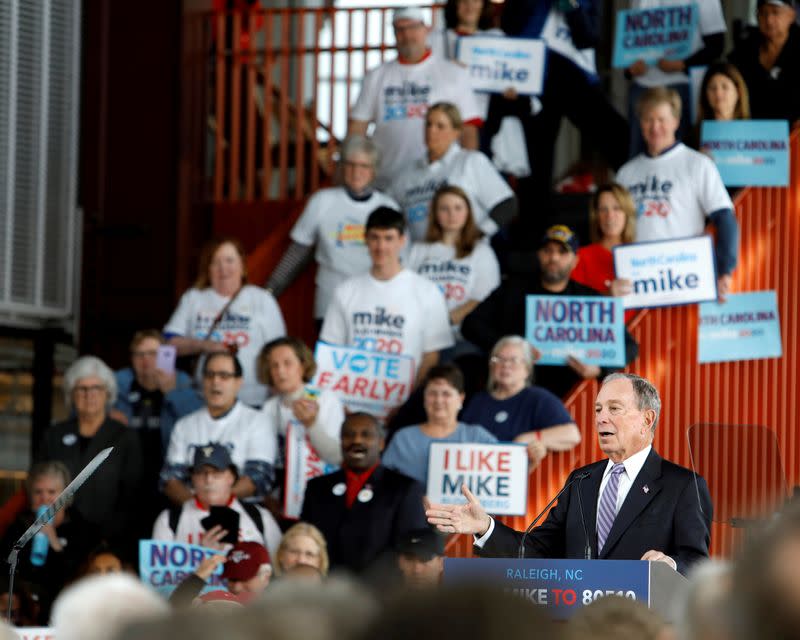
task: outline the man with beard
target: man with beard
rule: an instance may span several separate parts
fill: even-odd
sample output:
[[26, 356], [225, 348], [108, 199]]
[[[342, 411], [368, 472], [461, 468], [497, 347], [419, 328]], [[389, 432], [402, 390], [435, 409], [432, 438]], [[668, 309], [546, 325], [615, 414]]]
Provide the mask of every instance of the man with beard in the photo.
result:
[[[526, 297], [530, 295], [597, 296], [599, 292], [571, 280], [570, 276], [577, 264], [578, 238], [568, 226], [554, 225], [547, 229], [540, 243], [537, 254], [539, 265], [538, 273], [533, 276], [512, 276], [506, 280], [462, 322], [462, 335], [488, 353], [496, 342], [506, 335], [525, 335], [526, 317]], [[548, 366], [546, 370], [536, 377], [536, 384], [563, 398], [576, 383], [584, 379], [598, 378], [614, 371], [585, 363], [570, 355], [567, 366]], [[638, 354], [638, 345], [626, 330], [626, 363], [630, 364]]]
[[396, 571], [394, 552], [403, 536], [411, 531], [427, 527], [423, 504], [424, 489], [421, 483], [380, 465], [380, 455], [386, 442], [382, 427], [375, 417], [366, 413], [353, 413], [346, 418], [342, 426], [341, 437], [343, 468], [339, 471], [310, 480], [307, 486], [301, 519], [314, 525], [322, 531], [328, 544], [331, 569], [345, 569], [379, 579], [384, 571]]
[[350, 113], [348, 135], [358, 134], [366, 135], [371, 122], [375, 124], [373, 135], [374, 141], [380, 152], [380, 163], [375, 183], [378, 189], [385, 190], [393, 179], [422, 154], [427, 108], [438, 102], [452, 102], [458, 109], [464, 123], [460, 145], [467, 149], [478, 149], [478, 129], [484, 116], [474, 97], [467, 70], [458, 64], [441, 58], [427, 47], [427, 38], [430, 31], [423, 10], [418, 7], [405, 7], [394, 10], [392, 22], [399, 58], [382, 64], [368, 72], [364, 78], [360, 94]]

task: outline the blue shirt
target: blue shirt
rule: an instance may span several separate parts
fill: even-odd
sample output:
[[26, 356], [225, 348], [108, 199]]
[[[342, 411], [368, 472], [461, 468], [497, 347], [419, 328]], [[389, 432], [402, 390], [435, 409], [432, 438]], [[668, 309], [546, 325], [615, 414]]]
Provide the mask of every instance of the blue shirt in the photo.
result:
[[511, 441], [521, 433], [540, 430], [557, 425], [575, 422], [560, 399], [553, 393], [541, 387], [529, 386], [513, 396], [503, 400], [494, 399], [488, 392], [482, 392], [474, 396], [462, 414], [462, 418], [467, 422], [481, 425], [501, 441]]
[[455, 431], [444, 438], [433, 438], [424, 434], [419, 425], [403, 428], [396, 433], [382, 456], [382, 465], [417, 480], [427, 487], [428, 467], [430, 444], [434, 442], [461, 443], [471, 443], [494, 444], [498, 439], [480, 425], [466, 424], [459, 422]]

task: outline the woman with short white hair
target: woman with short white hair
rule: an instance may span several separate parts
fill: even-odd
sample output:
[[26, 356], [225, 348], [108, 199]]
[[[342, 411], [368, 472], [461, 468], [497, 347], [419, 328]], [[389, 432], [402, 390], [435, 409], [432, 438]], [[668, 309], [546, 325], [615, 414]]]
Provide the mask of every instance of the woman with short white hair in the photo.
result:
[[130, 535], [136, 495], [139, 485], [142, 463], [139, 442], [134, 431], [109, 416], [109, 409], [116, 398], [117, 388], [114, 373], [99, 357], [83, 356], [73, 363], [64, 374], [65, 397], [72, 410], [72, 415], [68, 420], [50, 427], [46, 430], [36, 455], [36, 461], [61, 461], [74, 478], [104, 448], [113, 447], [111, 455], [87, 480], [75, 496], [71, 509], [79, 521], [86, 524], [87, 547], [104, 539], [124, 543]]

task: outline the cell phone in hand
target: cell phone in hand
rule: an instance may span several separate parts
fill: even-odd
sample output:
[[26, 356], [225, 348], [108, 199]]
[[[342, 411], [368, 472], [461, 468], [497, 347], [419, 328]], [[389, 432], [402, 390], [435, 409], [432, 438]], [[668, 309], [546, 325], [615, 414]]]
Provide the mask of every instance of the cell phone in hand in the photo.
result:
[[238, 540], [240, 514], [229, 507], [217, 506], [211, 506], [209, 515], [201, 520], [201, 526], [207, 531], [215, 526], [219, 525], [228, 532], [225, 537], [221, 539], [221, 542], [235, 544]]
[[157, 350], [156, 367], [157, 368], [169, 374], [173, 374], [175, 371], [176, 355], [176, 347], [173, 345], [160, 345]]

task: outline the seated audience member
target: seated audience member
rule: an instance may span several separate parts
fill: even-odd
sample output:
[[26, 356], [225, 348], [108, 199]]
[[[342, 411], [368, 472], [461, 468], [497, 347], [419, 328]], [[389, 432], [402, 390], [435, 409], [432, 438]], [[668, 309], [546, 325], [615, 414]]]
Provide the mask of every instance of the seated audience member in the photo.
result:
[[[554, 225], [547, 230], [541, 240], [537, 254], [539, 269], [535, 275], [515, 275], [506, 280], [463, 321], [462, 330], [463, 336], [488, 353], [504, 335], [524, 335], [526, 327], [526, 296], [531, 295], [597, 296], [597, 291], [571, 280], [571, 274], [577, 264], [578, 239], [571, 229], [563, 225]], [[594, 365], [588, 365], [573, 357], [568, 357], [567, 366], [541, 367], [535, 383], [562, 398], [577, 383], [584, 379], [595, 378], [603, 375], [604, 370]], [[638, 354], [638, 346], [626, 331], [626, 363], [630, 364]]]
[[107, 543], [103, 541], [89, 552], [76, 575], [77, 579], [89, 576], [111, 574], [126, 572], [131, 572], [130, 566], [125, 563], [119, 553]]
[[750, 119], [750, 105], [748, 89], [740, 72], [732, 63], [718, 62], [709, 66], [704, 76], [700, 87], [696, 131], [694, 148], [698, 148], [700, 144], [702, 122], [708, 120], [720, 121], [743, 120]]
[[[570, 277], [574, 281], [594, 289], [603, 295], [620, 296], [630, 293], [632, 285], [628, 279], [616, 279], [612, 250], [616, 246], [633, 242], [636, 228], [636, 208], [630, 193], [622, 186], [615, 182], [599, 186], [592, 196], [590, 207], [590, 230], [592, 243], [578, 249], [577, 254], [578, 261]], [[635, 316], [636, 310], [628, 310], [624, 315], [627, 323]]]
[[151, 523], [164, 506], [159, 487], [159, 474], [162, 467], [172, 430], [177, 420], [202, 407], [204, 401], [193, 385], [189, 375], [181, 371], [167, 372], [157, 367], [158, 349], [163, 342], [161, 333], [156, 330], [145, 330], [135, 333], [130, 346], [131, 366], [116, 372], [118, 392], [114, 408], [122, 412], [127, 419], [127, 426], [135, 430], [139, 438], [143, 461], [142, 480], [142, 492], [138, 501], [140, 516], [138, 520], [144, 527], [140, 533], [144, 538], [151, 527]]
[[229, 594], [235, 596], [235, 601], [244, 604], [263, 592], [269, 584], [272, 571], [270, 556], [266, 548], [257, 542], [243, 541], [234, 545], [226, 555], [218, 554], [207, 556], [192, 573], [180, 583], [170, 596], [170, 604], [178, 608], [190, 606], [203, 589], [220, 564], [224, 564], [222, 577], [226, 582]]
[[[722, 55], [725, 44], [726, 23], [720, 0], [705, 0], [696, 5], [699, 10], [699, 19], [697, 29], [693, 35], [689, 57], [684, 59], [661, 59], [654, 65], [648, 65], [642, 60], [638, 60], [626, 69], [624, 74], [632, 80], [629, 91], [628, 108], [631, 137], [631, 146], [629, 156], [633, 157], [642, 152], [646, 147], [637, 123], [638, 102], [643, 93], [652, 88], [659, 87], [669, 87], [678, 93], [683, 104], [688, 106], [690, 98], [689, 77], [687, 71], [689, 67], [710, 64]], [[631, 0], [630, 9], [655, 9], [677, 5], [674, 0]], [[684, 141], [691, 137], [691, 126], [688, 110], [678, 116], [677, 138]]]
[[713, 223], [717, 231], [716, 250], [719, 295], [722, 300], [730, 289], [732, 273], [736, 265], [738, 253], [738, 224], [733, 212], [733, 205], [713, 161], [706, 155], [692, 150], [675, 138], [681, 111], [680, 96], [673, 89], [655, 88], [645, 92], [639, 101], [638, 110], [642, 132], [647, 146], [647, 152], [637, 156], [621, 167], [617, 175], [617, 181], [628, 189], [634, 199], [637, 209], [636, 242], [666, 240], [702, 235], [708, 222]]
[[667, 640], [672, 637], [665, 622], [657, 612], [648, 608], [647, 604], [617, 595], [610, 595], [598, 598], [588, 605], [578, 609], [565, 626], [564, 640], [582, 640], [589, 638], [596, 640]]
[[396, 432], [385, 451], [382, 462], [387, 467], [416, 480], [426, 487], [427, 483], [429, 452], [430, 445], [435, 442], [495, 444], [498, 439], [481, 426], [459, 422], [457, 418], [464, 402], [464, 381], [462, 373], [454, 364], [443, 364], [432, 368], [426, 376], [423, 393], [425, 413], [428, 419], [422, 424], [403, 428]]
[[389, 185], [392, 179], [417, 158], [424, 127], [423, 119], [429, 106], [443, 100], [455, 104], [466, 122], [462, 136], [462, 143], [465, 148], [474, 149], [478, 148], [478, 131], [483, 115], [475, 101], [467, 70], [456, 63], [441, 58], [427, 47], [429, 30], [423, 9], [419, 7], [395, 8], [392, 21], [395, 34], [398, 58], [384, 63], [369, 71], [364, 78], [359, 96], [350, 113], [348, 135], [357, 134], [366, 135], [370, 123], [375, 123], [373, 135], [381, 157], [376, 185], [380, 190]]
[[326, 539], [316, 526], [305, 522], [298, 522], [284, 533], [279, 545], [273, 569], [276, 576], [281, 576], [298, 565], [308, 565], [319, 570], [323, 576], [327, 576], [330, 564]]
[[753, 119], [784, 119], [795, 126], [800, 118], [800, 26], [796, 25], [797, 7], [795, 0], [757, 0], [757, 28], [750, 28], [743, 40], [737, 44], [728, 58], [741, 72], [749, 91], [751, 114]]
[[259, 367], [260, 379], [264, 381], [274, 394], [267, 401], [261, 411], [262, 425], [277, 440], [276, 484], [282, 485], [286, 467], [287, 436], [291, 431], [293, 438], [292, 447], [306, 441], [317, 455], [325, 462], [335, 466], [341, 463], [340, 432], [345, 413], [341, 402], [335, 394], [328, 390], [319, 390], [307, 386], [317, 369], [311, 350], [299, 339], [285, 336], [266, 344], [259, 357]]
[[[264, 544], [272, 553], [276, 553], [281, 536], [280, 530], [276, 522], [266, 510], [254, 504], [240, 502], [232, 492], [238, 478], [238, 472], [226, 447], [222, 444], [211, 442], [195, 447], [193, 464], [190, 470], [194, 495], [179, 507], [172, 507], [161, 512], [153, 527], [152, 538], [156, 540], [177, 541], [228, 551], [232, 545], [224, 540], [232, 535], [239, 541], [249, 541]], [[204, 521], [208, 518], [215, 518], [216, 514], [211, 507], [227, 507], [226, 513], [207, 525]], [[238, 523], [238, 531], [230, 531], [225, 528], [228, 521]]]
[[436, 283], [444, 293], [449, 312], [449, 317], [456, 346], [447, 352], [455, 357], [461, 353], [475, 351], [475, 347], [462, 340], [460, 333], [460, 322], [500, 284], [500, 271], [497, 259], [492, 249], [483, 239], [484, 234], [476, 226], [469, 197], [460, 187], [446, 185], [438, 189], [431, 202], [432, 215], [429, 221], [424, 243], [416, 243], [412, 246], [407, 262], [408, 268]]
[[444, 569], [445, 545], [446, 536], [438, 533], [429, 527], [426, 527], [408, 532], [402, 537], [397, 545], [397, 565], [403, 577], [403, 585], [418, 588], [436, 587], [441, 583]]
[[246, 254], [240, 242], [232, 238], [222, 238], [211, 242], [205, 247], [201, 256], [197, 280], [192, 288], [183, 294], [177, 308], [164, 328], [164, 335], [170, 344], [175, 345], [179, 356], [196, 355], [202, 357], [213, 353], [228, 352], [237, 354], [243, 369], [242, 402], [259, 408], [266, 399], [266, 388], [257, 382], [256, 358], [264, 344], [286, 333], [283, 317], [274, 296], [261, 288], [247, 284]]
[[[8, 623], [14, 627], [32, 627], [42, 624], [47, 624], [41, 622], [42, 618], [39, 605], [30, 591], [27, 583], [23, 581], [15, 581], [10, 611], [10, 621], [9, 617], [9, 576], [5, 572], [0, 578], [0, 640], [19, 640], [19, 636], [8, 628], [4, 623]], [[9, 635], [4, 635], [7, 630]]]
[[732, 636], [735, 640], [780, 640], [797, 638], [800, 627], [800, 576], [796, 568], [800, 565], [800, 504], [790, 502], [783, 511], [764, 521], [758, 530], [751, 533], [744, 548], [734, 563], [731, 588]]
[[54, 629], [54, 637], [60, 640], [107, 640], [115, 637], [128, 625], [136, 621], [166, 617], [169, 611], [167, 602], [137, 578], [127, 574], [115, 574], [88, 577], [75, 583], [62, 592], [54, 604], [51, 625]]
[[427, 526], [423, 506], [424, 487], [417, 482], [382, 465], [380, 457], [385, 442], [383, 430], [376, 417], [364, 413], [353, 413], [346, 418], [341, 429], [342, 470], [309, 480], [306, 490], [301, 519], [314, 525], [321, 531], [327, 542], [331, 567], [380, 578], [379, 572], [388, 570], [392, 563], [392, 551], [406, 532]]
[[208, 356], [203, 363], [203, 391], [206, 407], [180, 419], [176, 424], [171, 437], [164, 466], [161, 472], [161, 480], [164, 492], [173, 504], [181, 505], [192, 497], [189, 487], [189, 470], [196, 448], [211, 442], [225, 443], [233, 462], [241, 472], [233, 488], [233, 494], [240, 498], [256, 495], [266, 495], [275, 480], [272, 462], [275, 458], [276, 444], [274, 435], [264, 428], [258, 412], [236, 400], [242, 384], [242, 368], [237, 357], [228, 352], [218, 352]]
[[676, 621], [677, 640], [734, 640], [732, 625], [733, 618], [730, 600], [733, 566], [730, 561], [714, 559], [696, 563], [687, 577], [689, 581], [680, 598], [680, 607]]
[[364, 228], [368, 215], [380, 206], [397, 208], [397, 204], [389, 197], [373, 187], [378, 161], [378, 151], [373, 141], [361, 135], [353, 135], [344, 140], [341, 149], [341, 186], [323, 189], [312, 195], [290, 234], [291, 243], [265, 285], [277, 298], [288, 287], [306, 265], [313, 252], [317, 263], [316, 286], [313, 316], [321, 325], [335, 287], [347, 278], [368, 272], [370, 263], [364, 240]]
[[[84, 526], [71, 517], [67, 507], [57, 512], [53, 519], [42, 527], [40, 534], [45, 536], [48, 546], [44, 554], [38, 553], [31, 557], [36, 540], [30, 542], [19, 552], [16, 579], [27, 584], [29, 592], [36, 597], [39, 613], [37, 617], [40, 624], [46, 624], [49, 617], [50, 606], [61, 588], [72, 575], [87, 550], [82, 547], [85, 537]], [[0, 543], [1, 558], [7, 558], [14, 544], [27, 530], [38, 516], [38, 510], [51, 504], [72, 480], [69, 471], [62, 462], [42, 462], [33, 466], [26, 480], [27, 494], [30, 498], [29, 509], [25, 510], [9, 528]]]
[[73, 416], [64, 422], [50, 426], [45, 432], [37, 454], [37, 462], [60, 461], [65, 465], [72, 477], [76, 476], [105, 448], [114, 447], [109, 456], [85, 482], [75, 496], [70, 508], [86, 526], [85, 548], [90, 548], [103, 539], [123, 545], [132, 541], [137, 499], [141, 485], [142, 458], [139, 442], [135, 432], [109, 417], [109, 411], [115, 402], [117, 393], [116, 380], [112, 370], [100, 359], [92, 356], [83, 356], [74, 362], [64, 374], [64, 391], [71, 404]]
[[406, 241], [404, 220], [400, 212], [381, 206], [371, 213], [366, 224], [366, 241], [371, 263], [370, 272], [348, 279], [335, 290], [320, 333], [320, 340], [331, 344], [351, 346], [371, 351], [383, 351], [411, 356], [415, 365], [417, 383], [423, 379], [430, 368], [438, 362], [440, 350], [453, 346], [453, 341], [445, 298], [437, 286], [425, 278], [402, 266], [400, 256]]
[[531, 470], [535, 469], [549, 451], [569, 451], [580, 443], [581, 437], [579, 429], [559, 398], [549, 391], [531, 384], [534, 363], [529, 343], [519, 336], [506, 336], [499, 341], [492, 350], [489, 363], [489, 389], [473, 397], [461, 416], [463, 422], [481, 425], [501, 441], [522, 443], [527, 446]]
[[398, 202], [406, 217], [412, 242], [425, 240], [430, 215], [431, 201], [437, 190], [446, 185], [458, 186], [466, 192], [472, 205], [472, 211], [475, 222], [487, 236], [493, 236], [500, 226], [506, 225], [516, 216], [518, 207], [516, 197], [506, 182], [499, 174], [489, 159], [479, 151], [462, 149], [457, 142], [462, 132], [463, 124], [457, 107], [449, 103], [437, 103], [430, 107], [426, 115], [425, 134], [426, 154], [418, 159], [392, 182], [389, 191]]

